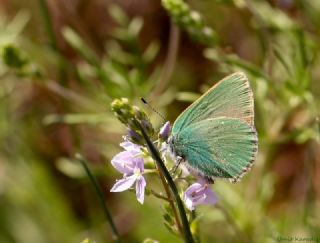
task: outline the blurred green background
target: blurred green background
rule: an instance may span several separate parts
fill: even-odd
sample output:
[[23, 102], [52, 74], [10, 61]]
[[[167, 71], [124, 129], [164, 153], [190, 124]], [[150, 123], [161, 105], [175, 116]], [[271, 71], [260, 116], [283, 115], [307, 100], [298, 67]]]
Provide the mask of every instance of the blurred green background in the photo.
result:
[[[124, 242], [142, 242], [147, 238], [165, 242], [180, 242], [179, 238], [169, 233], [163, 223], [163, 204], [151, 196], [147, 197], [144, 205], [140, 205], [132, 192], [113, 193], [108, 192], [119, 175], [110, 164], [111, 158], [120, 151], [119, 143], [126, 130], [110, 111], [110, 103], [115, 98], [125, 97], [148, 112], [155, 127], [161, 126], [161, 120], [138, 100], [142, 96], [172, 123], [180, 112], [221, 78], [235, 71], [245, 71], [254, 90], [256, 122], [259, 138], [259, 152], [255, 166], [239, 184], [231, 184], [227, 181], [217, 181], [212, 188], [219, 197], [219, 205], [215, 207], [201, 206], [198, 211], [201, 242], [263, 242], [302, 241], [320, 242], [320, 161], [319, 130], [320, 62], [319, 58], [320, 26], [320, 2], [316, 0], [216, 0], [188, 1], [189, 8], [185, 9], [182, 0], [149, 1], [145, 0], [36, 0], [30, 1], [0, 0], [0, 242], [22, 242], [80, 242], [87, 238], [95, 242], [111, 242], [111, 234], [96, 195], [84, 170], [73, 155], [78, 152], [83, 154], [102, 187], [107, 202]], [[154, 183], [148, 180], [148, 186]]]

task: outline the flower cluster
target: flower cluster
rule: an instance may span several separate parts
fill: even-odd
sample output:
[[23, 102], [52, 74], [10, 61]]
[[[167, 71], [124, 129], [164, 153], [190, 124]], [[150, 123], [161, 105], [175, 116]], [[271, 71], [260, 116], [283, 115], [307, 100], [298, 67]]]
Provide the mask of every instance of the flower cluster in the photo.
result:
[[[138, 201], [143, 204], [144, 200], [146, 181], [143, 175], [144, 173], [144, 160], [142, 156], [142, 146], [133, 143], [127, 140], [119, 145], [125, 149], [115, 156], [111, 161], [114, 168], [123, 174], [123, 178], [116, 181], [116, 182], [111, 189], [111, 192], [121, 192], [130, 189], [135, 183], [136, 196]], [[183, 198], [186, 206], [190, 211], [194, 210], [196, 205], [203, 204], [214, 204], [217, 202], [217, 198], [214, 194], [210, 189], [209, 185], [203, 180], [198, 181], [187, 188], [185, 192]], [[168, 137], [170, 132], [170, 123], [166, 122], [160, 130], [159, 134], [159, 138], [165, 141]]]
[[[128, 127], [128, 133], [124, 141], [119, 145], [125, 150], [114, 156], [115, 157], [110, 161], [113, 167], [122, 174], [122, 178], [116, 181], [110, 191], [113, 192], [121, 192], [130, 189], [135, 185], [136, 196], [138, 201], [143, 204], [145, 195], [146, 181], [144, 177], [145, 169], [144, 170], [145, 163], [144, 158], [148, 157], [145, 147], [143, 136], [141, 133], [139, 122], [151, 139], [155, 139], [154, 134], [154, 130], [146, 114], [137, 107], [130, 105], [127, 99], [121, 98], [123, 99], [117, 99], [112, 102], [111, 106], [118, 119]], [[200, 180], [187, 188], [183, 196], [186, 207], [190, 210], [194, 210], [196, 205], [203, 204], [214, 204], [217, 202], [217, 198], [210, 189], [209, 185], [204, 180]], [[166, 122], [161, 128], [158, 135], [158, 148], [161, 149], [161, 152], [165, 152], [167, 148], [167, 143], [170, 133], [171, 127], [170, 122]], [[165, 156], [166, 152], [162, 154]]]
[[123, 124], [127, 126], [128, 130], [128, 134], [127, 139], [136, 144], [144, 145], [143, 144], [143, 142], [142, 135], [138, 126], [137, 127], [137, 122], [139, 122], [143, 127], [148, 135], [148, 136], [152, 137], [154, 134], [154, 130], [146, 114], [137, 107], [135, 106], [131, 106], [129, 103], [128, 99], [124, 98], [120, 99], [116, 99], [112, 102], [111, 107], [112, 111], [114, 112], [116, 116]]
[[197, 11], [191, 10], [188, 4], [181, 0], [162, 0], [162, 6], [166, 9], [168, 13], [176, 24], [190, 35], [194, 39], [199, 42], [208, 45], [214, 45], [217, 41], [217, 37], [215, 32], [209, 27], [205, 25], [203, 20], [201, 16]]

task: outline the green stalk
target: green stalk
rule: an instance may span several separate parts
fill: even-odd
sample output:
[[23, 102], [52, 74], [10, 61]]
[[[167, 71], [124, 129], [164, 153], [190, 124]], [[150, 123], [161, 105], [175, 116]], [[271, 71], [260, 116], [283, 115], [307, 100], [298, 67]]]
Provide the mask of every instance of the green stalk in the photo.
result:
[[197, 243], [201, 243], [199, 229], [199, 222], [195, 222], [196, 219], [198, 221], [197, 217], [196, 210], [193, 210], [191, 213], [191, 222], [196, 223], [196, 226], [194, 232], [194, 238], [195, 238]]
[[160, 169], [160, 171], [164, 176], [172, 192], [178, 208], [180, 216], [183, 229], [184, 237], [186, 243], [194, 243], [194, 241], [193, 237], [191, 233], [189, 224], [183, 204], [178, 192], [177, 188], [173, 180], [163, 162], [158, 151], [155, 147], [154, 145], [149, 138], [141, 124], [138, 121], [137, 124], [138, 125], [147, 144], [148, 149], [156, 163], [158, 168]]
[[179, 49], [180, 35], [180, 31], [178, 27], [171, 21], [170, 27], [169, 44], [168, 50], [165, 61], [163, 65], [159, 80], [158, 81], [155, 89], [150, 97], [151, 99], [156, 96], [160, 94], [164, 91], [171, 79], [175, 66]]
[[63, 57], [59, 52], [56, 37], [51, 19], [51, 18], [46, 0], [39, 0], [40, 9], [44, 20], [45, 28], [47, 30], [49, 37], [50, 45], [51, 47], [58, 56], [59, 60], [58, 64], [59, 72], [59, 80], [63, 85], [66, 81], [66, 76], [65, 61]]
[[168, 196], [170, 206], [172, 209], [174, 217], [175, 218], [177, 227], [181, 235], [183, 233], [181, 225], [177, 212], [176, 208], [172, 199], [172, 195], [169, 190], [168, 185], [162, 173], [159, 171], [160, 178], [167, 195], [167, 198]]
[[119, 233], [113, 221], [111, 214], [106, 205], [103, 193], [96, 179], [92, 173], [91, 172], [85, 160], [80, 154], [76, 154], [75, 156], [77, 160], [79, 160], [85, 170], [85, 171], [89, 178], [91, 183], [92, 184], [99, 199], [100, 204], [102, 208], [106, 218], [109, 223], [110, 227], [112, 231], [112, 237], [114, 241], [119, 243], [121, 242]]
[[54, 31], [51, 19], [49, 12], [49, 11], [46, 0], [39, 0], [39, 2], [41, 9], [42, 14], [44, 21], [45, 26], [48, 33], [51, 47], [56, 51], [57, 49], [56, 37]]

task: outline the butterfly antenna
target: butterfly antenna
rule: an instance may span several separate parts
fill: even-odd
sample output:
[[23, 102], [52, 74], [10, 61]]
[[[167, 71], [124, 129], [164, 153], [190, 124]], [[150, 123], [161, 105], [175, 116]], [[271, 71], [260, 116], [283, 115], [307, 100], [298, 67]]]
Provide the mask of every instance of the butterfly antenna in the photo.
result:
[[165, 123], [166, 121], [166, 120], [163, 115], [156, 110], [142, 97], [141, 96], [141, 101], [146, 105], [154, 112], [162, 118]]

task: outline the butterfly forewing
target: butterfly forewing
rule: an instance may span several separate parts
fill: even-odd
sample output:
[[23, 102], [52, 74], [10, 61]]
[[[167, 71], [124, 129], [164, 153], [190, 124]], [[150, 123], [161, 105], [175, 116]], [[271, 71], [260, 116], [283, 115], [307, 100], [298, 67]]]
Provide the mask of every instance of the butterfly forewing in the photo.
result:
[[211, 118], [196, 122], [191, 124], [174, 137], [175, 142], [174, 147], [176, 153], [184, 157], [187, 162], [187, 166], [192, 170], [205, 177], [214, 178], [218, 177], [223, 178], [229, 178], [236, 180], [244, 174], [248, 170], [255, 159], [257, 151], [257, 135], [255, 129], [247, 123], [238, 119], [222, 117], [217, 118]]
[[184, 111], [175, 121], [172, 132], [177, 134], [183, 129], [191, 124], [210, 118], [219, 117], [224, 117], [237, 118], [253, 126], [254, 122], [253, 118], [254, 114], [253, 94], [247, 78], [244, 73], [238, 72], [225, 78], [214, 86]]

